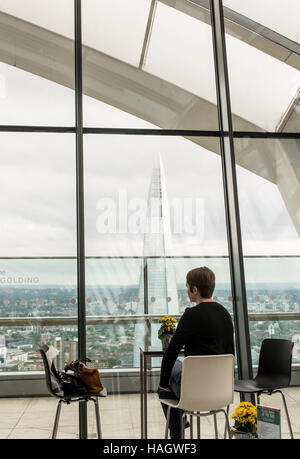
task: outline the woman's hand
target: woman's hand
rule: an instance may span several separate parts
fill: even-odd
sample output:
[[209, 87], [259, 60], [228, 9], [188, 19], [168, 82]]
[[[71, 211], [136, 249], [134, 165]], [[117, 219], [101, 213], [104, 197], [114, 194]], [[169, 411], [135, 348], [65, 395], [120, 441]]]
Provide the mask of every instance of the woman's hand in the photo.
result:
[[162, 387], [159, 385], [158, 387], [163, 390], [168, 392], [172, 392], [171, 388], [169, 387], [166, 388]]

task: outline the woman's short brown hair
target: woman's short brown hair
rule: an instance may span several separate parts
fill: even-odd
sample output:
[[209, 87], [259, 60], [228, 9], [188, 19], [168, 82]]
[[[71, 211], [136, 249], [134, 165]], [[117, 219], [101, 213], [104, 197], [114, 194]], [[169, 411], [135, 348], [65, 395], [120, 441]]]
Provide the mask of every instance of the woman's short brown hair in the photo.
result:
[[187, 274], [186, 279], [187, 283], [192, 291], [193, 287], [197, 287], [202, 298], [211, 298], [215, 287], [215, 274], [208, 268], [204, 266], [190, 270]]

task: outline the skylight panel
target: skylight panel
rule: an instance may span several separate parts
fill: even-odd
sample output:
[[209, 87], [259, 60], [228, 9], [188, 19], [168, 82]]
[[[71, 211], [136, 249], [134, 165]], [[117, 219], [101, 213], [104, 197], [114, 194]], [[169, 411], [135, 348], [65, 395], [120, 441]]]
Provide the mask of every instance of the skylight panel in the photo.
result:
[[128, 1], [120, 0], [85, 0], [83, 3], [82, 16], [82, 22], [83, 44], [93, 48], [111, 56], [138, 67], [143, 45], [151, 1], [149, 0], [132, 0]]
[[223, 0], [223, 5], [267, 27], [296, 42], [300, 43], [300, 23], [299, 19], [300, 15], [300, 4], [299, 0], [249, 0]]
[[211, 102], [216, 103], [216, 94], [214, 70], [213, 55], [212, 34], [210, 25], [178, 11], [158, 2], [154, 21], [148, 51], [145, 62], [144, 70], [155, 75]]

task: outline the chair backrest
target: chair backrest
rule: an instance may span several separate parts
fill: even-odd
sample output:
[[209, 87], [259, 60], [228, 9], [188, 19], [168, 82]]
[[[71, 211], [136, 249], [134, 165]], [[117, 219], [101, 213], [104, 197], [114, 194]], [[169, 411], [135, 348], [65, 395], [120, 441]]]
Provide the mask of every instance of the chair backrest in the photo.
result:
[[283, 339], [265, 339], [262, 343], [260, 351], [258, 370], [255, 380], [259, 387], [266, 387], [270, 388], [275, 387], [286, 387], [290, 384], [291, 376], [292, 353], [294, 344], [292, 341]]
[[58, 389], [57, 391], [58, 385], [54, 388], [53, 379], [57, 380], [57, 371], [53, 362], [52, 362], [51, 366], [51, 370], [50, 368], [48, 359], [46, 355], [49, 349], [48, 345], [44, 345], [39, 348], [39, 351], [43, 361], [45, 372], [46, 380], [46, 384], [49, 391], [53, 396], [60, 397]]
[[207, 411], [220, 409], [229, 405], [233, 402], [234, 394], [234, 356], [230, 354], [225, 355], [191, 356], [184, 358], [182, 369], [181, 394], [178, 407], [188, 411]]

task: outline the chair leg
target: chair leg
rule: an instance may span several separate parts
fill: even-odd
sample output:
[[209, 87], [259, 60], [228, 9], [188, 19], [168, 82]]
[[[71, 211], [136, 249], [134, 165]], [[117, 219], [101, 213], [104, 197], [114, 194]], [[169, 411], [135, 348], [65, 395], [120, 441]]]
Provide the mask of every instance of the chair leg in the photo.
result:
[[194, 416], [190, 415], [190, 438], [193, 439], [193, 417]]
[[215, 438], [218, 439], [218, 434], [217, 421], [217, 417], [215, 412], [214, 415], [214, 424], [215, 434]]
[[224, 439], [226, 438], [226, 434], [228, 430], [228, 438], [231, 439], [232, 437], [230, 431], [229, 414], [229, 407], [228, 405], [225, 413], [225, 410], [222, 410], [225, 416], [225, 424]]
[[95, 410], [96, 422], [97, 429], [98, 439], [102, 439], [102, 435], [101, 426], [100, 417], [98, 401], [97, 397], [96, 396], [95, 401], [93, 398]]
[[230, 433], [229, 430], [230, 432], [229, 422], [227, 422], [228, 416], [229, 418], [229, 406], [228, 404], [226, 411], [226, 417], [227, 419], [225, 419], [224, 437], [224, 439], [226, 439], [227, 433], [228, 431], [228, 435]]
[[200, 412], [198, 412], [199, 414], [199, 416], [197, 416], [197, 438], [200, 439], [201, 437], [200, 422]]
[[260, 405], [260, 394], [258, 393], [256, 394], [257, 398], [257, 406]]
[[61, 408], [62, 400], [59, 400], [57, 407], [55, 419], [52, 434], [52, 439], [55, 439], [57, 435], [57, 433], [59, 421], [61, 410]]
[[168, 406], [167, 413], [166, 421], [165, 434], [165, 439], [168, 439], [168, 430], [170, 418], [170, 414], [171, 406]]
[[185, 439], [185, 430], [186, 416], [184, 412], [183, 411], [181, 422], [181, 438], [184, 439]]
[[292, 428], [288, 411], [286, 400], [284, 395], [281, 390], [278, 390], [273, 392], [277, 392], [281, 393], [281, 394], [283, 401], [286, 415], [291, 439], [294, 439]]

